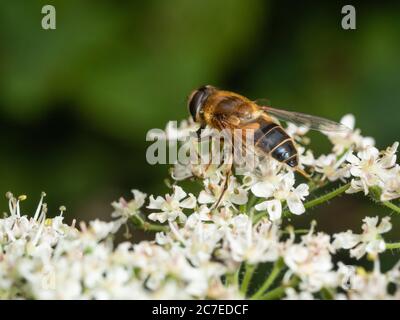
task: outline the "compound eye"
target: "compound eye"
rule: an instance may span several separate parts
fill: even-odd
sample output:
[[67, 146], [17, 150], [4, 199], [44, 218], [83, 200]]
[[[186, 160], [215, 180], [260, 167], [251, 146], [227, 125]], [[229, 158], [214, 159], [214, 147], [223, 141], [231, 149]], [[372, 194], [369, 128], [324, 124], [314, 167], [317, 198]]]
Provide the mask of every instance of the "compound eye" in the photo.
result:
[[208, 95], [207, 92], [207, 87], [202, 87], [195, 92], [190, 99], [189, 104], [189, 110], [192, 117], [195, 122], [196, 120], [198, 115], [201, 111], [203, 104], [203, 103], [206, 99]]

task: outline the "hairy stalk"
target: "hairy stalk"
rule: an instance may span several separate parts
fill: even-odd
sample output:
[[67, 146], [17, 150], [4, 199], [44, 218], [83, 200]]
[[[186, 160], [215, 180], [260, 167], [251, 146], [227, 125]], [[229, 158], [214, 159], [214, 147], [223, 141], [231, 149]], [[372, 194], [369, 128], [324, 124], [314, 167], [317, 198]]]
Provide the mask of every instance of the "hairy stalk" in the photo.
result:
[[245, 267], [245, 273], [242, 282], [240, 290], [242, 292], [245, 296], [248, 290], [248, 287], [250, 283], [252, 276], [257, 266], [256, 265], [246, 264]]
[[390, 209], [395, 212], [395, 213], [400, 214], [400, 207], [393, 203], [389, 201], [381, 201], [382, 190], [378, 187], [370, 187], [369, 190], [369, 198], [376, 203], [377, 203]]
[[336, 189], [317, 198], [304, 203], [304, 206], [306, 209], [319, 205], [328, 201], [345, 192], [350, 187], [350, 183], [348, 183]]
[[274, 264], [273, 268], [272, 268], [271, 272], [267, 278], [261, 286], [257, 291], [251, 298], [252, 299], [258, 299], [263, 295], [265, 291], [269, 289], [270, 287], [274, 282], [280, 273], [283, 267], [284, 267], [284, 263], [282, 259], [278, 259]]

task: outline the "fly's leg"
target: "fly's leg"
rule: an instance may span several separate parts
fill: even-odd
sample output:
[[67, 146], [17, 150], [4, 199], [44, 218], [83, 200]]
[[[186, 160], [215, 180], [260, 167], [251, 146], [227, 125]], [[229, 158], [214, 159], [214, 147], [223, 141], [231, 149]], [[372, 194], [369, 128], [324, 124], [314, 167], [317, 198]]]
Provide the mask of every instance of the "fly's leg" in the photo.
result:
[[228, 188], [229, 180], [232, 173], [233, 159], [233, 154], [230, 154], [230, 156], [228, 159], [228, 167], [225, 173], [223, 185], [221, 193], [217, 201], [211, 208], [211, 210], [218, 208], [218, 207], [222, 200]]
[[[194, 137], [193, 135], [190, 136], [198, 142], [196, 143], [201, 143], [202, 138], [201, 135], [202, 130], [206, 129], [204, 128], [206, 127], [202, 126], [194, 133]], [[202, 164], [201, 163], [202, 160], [201, 155], [198, 150], [195, 150], [197, 157], [198, 163]], [[192, 176], [191, 176], [187, 178], [191, 178], [197, 176], [192, 172]], [[207, 170], [209, 165], [209, 163], [206, 169]]]
[[313, 181], [310, 175], [303, 170], [299, 168], [295, 168], [295, 171], [302, 175], [305, 178], [310, 181]]
[[212, 140], [213, 135], [212, 133], [202, 138], [201, 135], [201, 130], [205, 129], [203, 128], [205, 127], [200, 127], [196, 132], [198, 142], [202, 142], [202, 139], [206, 139], [206, 138], [210, 140], [209, 142], [210, 152], [211, 155], [209, 161], [206, 166], [204, 172], [207, 172], [210, 167], [213, 163], [214, 158], [213, 143], [213, 138]]
[[317, 181], [313, 179], [312, 179], [311, 175], [310, 175], [303, 170], [298, 168], [295, 168], [295, 171], [302, 175], [305, 178], [309, 181], [309, 185], [313, 185], [317, 187], [322, 187], [324, 185], [324, 181]]

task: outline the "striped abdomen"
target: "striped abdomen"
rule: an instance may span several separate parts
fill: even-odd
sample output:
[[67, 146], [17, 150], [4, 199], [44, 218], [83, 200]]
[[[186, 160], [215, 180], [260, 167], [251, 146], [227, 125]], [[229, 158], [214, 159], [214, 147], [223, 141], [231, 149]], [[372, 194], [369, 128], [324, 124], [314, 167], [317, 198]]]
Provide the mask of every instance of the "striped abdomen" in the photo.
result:
[[275, 123], [264, 120], [259, 121], [259, 128], [255, 130], [254, 135], [254, 141], [256, 146], [263, 151], [269, 154], [274, 158], [279, 161], [285, 163], [291, 167], [296, 167], [298, 164], [298, 156], [297, 151], [292, 140], [282, 127]]

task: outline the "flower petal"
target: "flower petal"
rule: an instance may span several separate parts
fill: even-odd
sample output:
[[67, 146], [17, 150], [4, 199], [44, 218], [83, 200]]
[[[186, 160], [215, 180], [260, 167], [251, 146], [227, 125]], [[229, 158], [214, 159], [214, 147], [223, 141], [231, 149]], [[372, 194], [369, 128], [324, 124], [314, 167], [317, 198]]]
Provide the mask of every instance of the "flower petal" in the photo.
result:
[[382, 217], [381, 223], [378, 225], [377, 230], [380, 234], [385, 233], [391, 230], [392, 228], [392, 224], [390, 222], [390, 217], [384, 217], [383, 219]]
[[193, 209], [196, 205], [196, 199], [193, 194], [189, 194], [189, 197], [188, 197], [180, 203], [180, 207], [189, 209]]
[[267, 198], [271, 197], [274, 189], [274, 187], [271, 183], [263, 181], [264, 182], [259, 182], [255, 184], [251, 187], [251, 190], [254, 195], [258, 197], [262, 197]]
[[241, 188], [235, 188], [235, 189], [231, 195], [230, 198], [231, 202], [238, 205], [242, 205], [247, 203], [248, 199], [247, 192]]
[[296, 187], [295, 192], [300, 199], [304, 200], [305, 197], [309, 195], [309, 186], [307, 184], [303, 183]]
[[341, 118], [340, 123], [344, 125], [353, 130], [355, 126], [355, 118], [353, 114], [347, 114]]
[[173, 188], [174, 192], [173, 195], [173, 199], [179, 202], [180, 201], [186, 197], [187, 193], [179, 186], [174, 186]]
[[287, 202], [289, 209], [293, 214], [300, 215], [306, 211], [302, 202], [297, 195], [296, 195], [292, 193], [289, 197], [288, 196]]
[[216, 200], [214, 196], [203, 190], [204, 191], [201, 191], [198, 198], [198, 202], [201, 204], [206, 204], [215, 202]]
[[150, 202], [148, 206], [146, 207], [149, 209], [161, 209], [161, 208], [165, 201], [161, 196], [159, 196], [155, 199], [153, 195], [151, 195], [149, 199], [150, 199]]
[[262, 211], [267, 209], [268, 207], [268, 201], [265, 201], [260, 203], [256, 205], [255, 204], [255, 209], [258, 211]]
[[282, 205], [280, 200], [275, 199], [273, 200], [267, 201], [267, 210], [269, 214], [270, 219], [273, 221], [279, 220], [281, 217], [282, 209]]
[[138, 209], [142, 207], [145, 201], [147, 195], [144, 193], [136, 189], [131, 190], [134, 196], [134, 200]]

